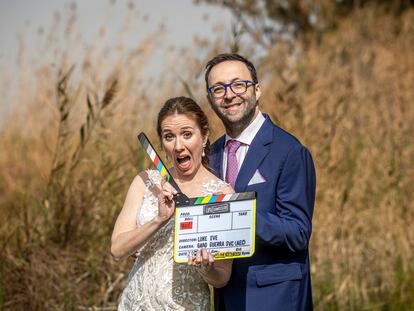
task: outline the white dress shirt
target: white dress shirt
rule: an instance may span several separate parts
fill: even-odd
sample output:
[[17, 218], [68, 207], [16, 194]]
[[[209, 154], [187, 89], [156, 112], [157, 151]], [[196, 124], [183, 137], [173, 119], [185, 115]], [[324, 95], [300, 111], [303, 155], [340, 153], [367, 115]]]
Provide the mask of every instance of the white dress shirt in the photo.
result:
[[241, 166], [245, 158], [249, 148], [254, 138], [261, 127], [265, 121], [264, 115], [259, 111], [259, 112], [255, 119], [251, 122], [247, 128], [243, 130], [241, 134], [238, 137], [232, 138], [226, 134], [225, 137], [225, 146], [223, 158], [223, 175], [226, 180], [225, 174], [227, 166], [227, 159], [228, 151], [227, 144], [228, 140], [234, 139], [242, 143], [241, 144], [236, 153], [237, 160], [238, 164], [238, 171], [240, 171]]

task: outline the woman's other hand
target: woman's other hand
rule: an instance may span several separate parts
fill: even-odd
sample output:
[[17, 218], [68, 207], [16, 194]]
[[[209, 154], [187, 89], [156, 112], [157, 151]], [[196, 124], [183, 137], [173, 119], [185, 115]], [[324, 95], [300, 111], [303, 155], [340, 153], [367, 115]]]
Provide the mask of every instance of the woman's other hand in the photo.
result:
[[194, 266], [197, 267], [198, 271], [201, 273], [207, 273], [210, 271], [214, 264], [214, 258], [210, 251], [204, 248], [200, 249], [198, 249], [195, 256], [189, 256], [188, 261], [188, 265]]
[[188, 265], [196, 267], [199, 273], [206, 282], [211, 285], [217, 288], [221, 288], [227, 284], [230, 278], [232, 269], [232, 259], [228, 260], [221, 260], [215, 261], [213, 256], [209, 250], [203, 248], [197, 250], [196, 256], [189, 256], [188, 261]]

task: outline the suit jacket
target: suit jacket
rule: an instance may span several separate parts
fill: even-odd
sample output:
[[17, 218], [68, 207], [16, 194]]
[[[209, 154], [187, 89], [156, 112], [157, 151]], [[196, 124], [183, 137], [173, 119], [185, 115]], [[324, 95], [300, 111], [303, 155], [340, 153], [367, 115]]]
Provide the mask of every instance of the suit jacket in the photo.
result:
[[[265, 115], [266, 120], [252, 141], [236, 180], [235, 192], [255, 191], [257, 195], [256, 236], [256, 249], [253, 257], [234, 260], [232, 274], [229, 282], [225, 287], [215, 290], [215, 310], [223, 310], [224, 305], [226, 311], [259, 310], [313, 310], [308, 248], [312, 227], [311, 223], [314, 204], [316, 180], [313, 161], [310, 153], [295, 137], [273, 124], [269, 117]], [[225, 136], [221, 136], [211, 147], [210, 166], [217, 176], [223, 179], [222, 166]]]

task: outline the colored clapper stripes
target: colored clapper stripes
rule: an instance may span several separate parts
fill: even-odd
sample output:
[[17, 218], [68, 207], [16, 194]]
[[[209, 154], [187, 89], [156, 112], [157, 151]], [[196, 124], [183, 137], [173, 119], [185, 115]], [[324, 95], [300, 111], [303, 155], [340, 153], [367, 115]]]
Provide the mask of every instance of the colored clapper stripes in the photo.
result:
[[237, 201], [253, 199], [255, 198], [255, 193], [253, 192], [245, 192], [243, 193], [224, 194], [218, 195], [214, 195], [202, 197], [194, 198], [190, 198], [190, 205], [200, 205], [204, 204], [215, 203], [231, 201]]
[[168, 182], [169, 178], [170, 180], [170, 176], [168, 173], [167, 169], [152, 146], [149, 141], [143, 133], [141, 133], [138, 137], [145, 150], [154, 164], [161, 176], [166, 176]]

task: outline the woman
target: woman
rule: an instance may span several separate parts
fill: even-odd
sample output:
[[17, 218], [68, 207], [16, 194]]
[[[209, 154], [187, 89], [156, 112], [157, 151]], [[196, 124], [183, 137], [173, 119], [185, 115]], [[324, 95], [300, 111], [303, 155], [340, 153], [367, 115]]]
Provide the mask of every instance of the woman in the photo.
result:
[[[115, 224], [112, 236], [111, 252], [115, 258], [123, 258], [137, 252], [137, 258], [120, 301], [119, 310], [209, 310], [209, 291], [207, 283], [215, 287], [224, 287], [230, 278], [232, 261], [228, 260], [214, 261], [213, 257], [206, 249], [198, 250], [196, 257], [190, 258], [187, 265], [173, 263], [173, 245], [174, 213], [175, 205], [172, 199], [176, 191], [170, 184], [165, 182], [156, 170], [148, 170], [137, 175], [130, 186], [124, 205]], [[230, 193], [234, 191], [230, 186], [213, 175], [208, 168], [209, 130], [207, 117], [201, 109], [191, 98], [177, 97], [168, 100], [159, 112], [157, 124], [157, 132], [166, 155], [174, 164], [171, 173], [181, 190], [189, 197], [194, 197], [218, 193]]]

